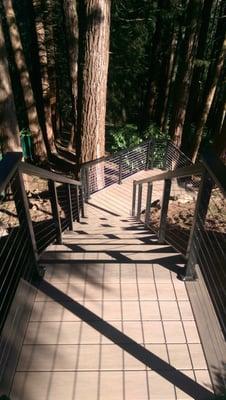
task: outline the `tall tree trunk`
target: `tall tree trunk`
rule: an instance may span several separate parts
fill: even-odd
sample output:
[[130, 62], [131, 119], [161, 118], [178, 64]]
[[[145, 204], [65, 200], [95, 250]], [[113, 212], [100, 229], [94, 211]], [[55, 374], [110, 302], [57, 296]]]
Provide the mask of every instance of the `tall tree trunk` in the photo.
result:
[[9, 152], [13, 152], [22, 151], [20, 143], [19, 129], [17, 119], [15, 106], [11, 83], [8, 66], [8, 62], [6, 54], [5, 43], [3, 31], [1, 17], [0, 20], [0, 78], [1, 76], [0, 83], [0, 141], [1, 149], [3, 153]]
[[49, 82], [49, 99], [51, 111], [52, 129], [53, 129], [54, 137], [56, 137], [57, 123], [57, 85], [56, 80], [57, 82], [56, 69], [56, 54], [54, 32], [53, 27], [55, 22], [54, 19], [54, 3], [50, 0], [45, 0], [45, 6], [44, 21], [45, 31], [47, 58], [47, 70]]
[[224, 118], [224, 114], [226, 111], [226, 68], [224, 68], [224, 70], [219, 80], [218, 79], [217, 87], [213, 101], [211, 107], [206, 124], [208, 128], [208, 129], [212, 134], [211, 136], [214, 140], [221, 131], [223, 123]]
[[28, 121], [33, 140], [35, 155], [38, 159], [42, 161], [46, 159], [47, 154], [45, 145], [41, 129], [39, 123], [37, 111], [29, 74], [24, 54], [19, 31], [17, 25], [14, 11], [13, 6], [11, 0], [3, 0], [3, 3], [8, 24], [9, 33], [15, 61], [19, 74], [22, 89], [27, 112]]
[[109, 58], [109, 42], [110, 20], [110, 0], [85, 0], [80, 2], [80, 20], [82, 25], [86, 21], [85, 31], [83, 33], [83, 49], [79, 65], [80, 70], [79, 83], [78, 122], [78, 145], [77, 152], [80, 162], [86, 162], [104, 156], [105, 152], [105, 126], [106, 104], [107, 78]]
[[226, 165], [226, 105], [225, 103], [225, 108], [223, 114], [223, 121], [220, 133], [217, 136], [214, 143], [214, 147], [216, 151], [220, 158], [222, 158]]
[[158, 91], [158, 82], [159, 72], [161, 65], [160, 54], [162, 43], [163, 22], [162, 19], [164, 0], [158, 0], [157, 8], [158, 10], [158, 15], [156, 21], [155, 32], [152, 40], [151, 57], [149, 71], [149, 75], [147, 87], [146, 92], [146, 96], [144, 102], [144, 107], [141, 124], [141, 128], [143, 131], [149, 126], [151, 121], [154, 114], [154, 108], [156, 103]]
[[190, 131], [190, 126], [193, 122], [197, 122], [197, 116], [199, 113], [196, 111], [200, 109], [200, 101], [202, 88], [201, 85], [203, 73], [205, 70], [205, 59], [204, 61], [206, 51], [208, 30], [210, 22], [211, 12], [214, 0], [205, 0], [202, 13], [202, 21], [198, 38], [198, 42], [196, 58], [196, 65], [195, 63], [192, 79], [186, 116], [186, 125]]
[[207, 82], [209, 88], [204, 99], [202, 111], [200, 118], [196, 127], [195, 136], [192, 152], [192, 160], [194, 163], [197, 157], [202, 138], [204, 129], [213, 100], [217, 85], [217, 83], [223, 68], [226, 51], [226, 35], [225, 35], [220, 53], [219, 53], [218, 58], [214, 63], [214, 67], [210, 66], [212, 73], [212, 78], [211, 83]]
[[197, 27], [199, 22], [200, 12], [203, 0], [190, 0], [188, 6], [187, 11], [186, 30], [184, 40], [182, 46], [181, 56], [181, 60], [178, 71], [176, 81], [176, 94], [175, 103], [170, 125], [169, 132], [172, 138], [174, 144], [179, 147], [181, 146], [182, 136], [186, 113], [187, 104], [188, 104], [190, 84], [194, 65], [194, 56], [196, 51], [197, 35]]
[[73, 124], [72, 132], [69, 144], [69, 149], [75, 147], [75, 136], [77, 133], [77, 106], [78, 84], [78, 19], [76, 7], [76, 0], [64, 0], [63, 3], [64, 10], [66, 31], [67, 33], [68, 51], [69, 65], [71, 82], [72, 102]]
[[168, 111], [167, 111], [169, 102], [170, 88], [171, 87], [173, 70], [175, 60], [176, 52], [178, 37], [178, 32], [173, 31], [170, 36], [170, 41], [167, 42], [168, 46], [168, 52], [166, 49], [166, 55], [163, 61], [163, 76], [159, 79], [161, 79], [161, 89], [159, 93], [155, 119], [157, 124], [162, 132], [166, 132], [167, 128]]
[[37, 38], [39, 53], [39, 58], [41, 73], [42, 92], [45, 121], [45, 127], [44, 125], [45, 130], [46, 142], [48, 146], [47, 150], [50, 153], [55, 153], [56, 151], [54, 135], [52, 123], [51, 107], [50, 100], [50, 86], [49, 81], [47, 59], [46, 38], [44, 25], [43, 18], [43, 5], [41, 0], [33, 0], [33, 4], [35, 15], [35, 21]]

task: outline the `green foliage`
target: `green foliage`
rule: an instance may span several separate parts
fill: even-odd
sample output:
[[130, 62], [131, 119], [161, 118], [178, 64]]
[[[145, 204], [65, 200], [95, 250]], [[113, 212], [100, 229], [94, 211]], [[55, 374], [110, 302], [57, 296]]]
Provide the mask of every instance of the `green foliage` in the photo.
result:
[[138, 145], [142, 142], [142, 139], [140, 138], [138, 130], [136, 126], [131, 124], [130, 124], [118, 127], [109, 128], [107, 132], [107, 150], [112, 153], [121, 150]]
[[144, 138], [147, 139], [164, 140], [168, 141], [166, 140], [170, 139], [170, 137], [167, 133], [163, 133], [155, 123], [151, 123], [147, 129], [145, 130], [144, 134]]
[[32, 136], [31, 131], [28, 129], [24, 128], [20, 131], [20, 135], [21, 137], [26, 136]]
[[145, 139], [153, 139], [153, 140], [158, 143], [154, 146], [154, 150], [151, 157], [150, 164], [157, 168], [164, 168], [164, 163], [167, 143], [170, 138], [168, 134], [162, 132], [159, 128], [155, 123], [153, 123], [149, 125], [144, 134]]
[[149, 65], [149, 59], [147, 55], [147, 51], [154, 29], [154, 24], [153, 7], [152, 2], [141, 0], [138, 5], [136, 0], [117, 0], [112, 3], [110, 58], [108, 85], [108, 97], [107, 118], [108, 122], [115, 124], [120, 124], [127, 123], [138, 124], [140, 116], [140, 111], [145, 91]]

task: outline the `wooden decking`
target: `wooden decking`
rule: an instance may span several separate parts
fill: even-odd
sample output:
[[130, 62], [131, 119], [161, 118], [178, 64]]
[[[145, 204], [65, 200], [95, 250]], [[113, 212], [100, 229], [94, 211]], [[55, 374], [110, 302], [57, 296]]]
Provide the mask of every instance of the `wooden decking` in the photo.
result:
[[[94, 195], [87, 206], [87, 217], [74, 226], [74, 232], [65, 232], [63, 245], [51, 245], [42, 256], [42, 262], [47, 268], [45, 278], [39, 288], [33, 308], [11, 390], [11, 400], [143, 400], [151, 399], [155, 400], [210, 399], [212, 395], [212, 388], [208, 370], [196, 324], [184, 283], [176, 279], [183, 262], [179, 255], [168, 245], [159, 245], [155, 236], [134, 220], [130, 215], [132, 188], [132, 180], [140, 178], [148, 174], [144, 172], [126, 180], [122, 185], [115, 185]], [[160, 184], [155, 186], [154, 199], [159, 197]]]

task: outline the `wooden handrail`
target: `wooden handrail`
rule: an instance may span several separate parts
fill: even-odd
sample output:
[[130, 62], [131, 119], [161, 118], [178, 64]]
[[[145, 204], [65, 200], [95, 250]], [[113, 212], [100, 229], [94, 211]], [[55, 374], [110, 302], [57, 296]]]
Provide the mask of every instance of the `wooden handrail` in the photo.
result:
[[34, 175], [44, 179], [46, 179], [57, 182], [62, 183], [74, 185], [81, 186], [81, 182], [80, 181], [74, 180], [68, 177], [63, 176], [54, 172], [46, 170], [41, 168], [24, 162], [20, 162], [19, 164], [19, 168], [21, 172], [29, 175]]
[[134, 180], [134, 184], [153, 183], [151, 182], [162, 180], [177, 178], [181, 178], [189, 176], [198, 174], [202, 174], [202, 173], [204, 169], [203, 165], [201, 163], [197, 163], [197, 164], [192, 165], [177, 169], [173, 171], [170, 171], [164, 172], [160, 174], [139, 180]]

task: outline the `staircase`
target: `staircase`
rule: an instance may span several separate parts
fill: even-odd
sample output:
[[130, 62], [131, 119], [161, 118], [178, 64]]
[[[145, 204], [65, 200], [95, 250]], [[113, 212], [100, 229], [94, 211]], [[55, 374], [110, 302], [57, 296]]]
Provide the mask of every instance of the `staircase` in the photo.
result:
[[[3, 212], [10, 217], [8, 225], [0, 233], [0, 296], [0, 396], [9, 395], [11, 400], [93, 399], [152, 400], [213, 399], [213, 393], [222, 394], [225, 390], [225, 294], [225, 231], [218, 229], [226, 226], [224, 210], [226, 198], [225, 167], [211, 152], [204, 155], [202, 162], [194, 165], [171, 143], [166, 146], [148, 141], [137, 147], [82, 165], [80, 181], [21, 162], [21, 154], [9, 153], [0, 164], [0, 189]], [[180, 225], [172, 213], [177, 195], [186, 197], [182, 211], [189, 212], [192, 222], [188, 228]], [[37, 187], [30, 198], [30, 181], [35, 182]], [[156, 201], [161, 204], [161, 210], [154, 211], [151, 207]], [[217, 220], [216, 229], [210, 229], [208, 222]], [[189, 196], [187, 189], [192, 189], [192, 203]], [[167, 172], [162, 173], [154, 167], [164, 168]], [[33, 202], [38, 212], [33, 213]], [[46, 271], [43, 279], [43, 265]], [[84, 211], [84, 198], [87, 204]]]
[[[143, 171], [128, 179], [121, 185], [115, 184], [93, 195], [87, 205], [84, 218], [74, 224], [74, 231], [65, 231], [63, 235], [63, 243], [59, 245], [50, 245], [42, 255], [41, 262], [46, 268], [45, 278], [39, 285], [13, 382], [10, 396], [10, 400], [95, 400], [145, 400], [150, 399], [173, 400], [192, 399], [203, 400], [212, 398], [212, 385], [200, 338], [186, 288], [185, 283], [176, 278], [184, 264], [182, 257], [169, 245], [159, 245], [156, 237], [131, 215], [131, 207], [133, 179], [142, 179], [151, 173]], [[160, 188], [156, 185], [153, 200], [159, 198]], [[151, 171], [155, 175], [159, 171]]]

